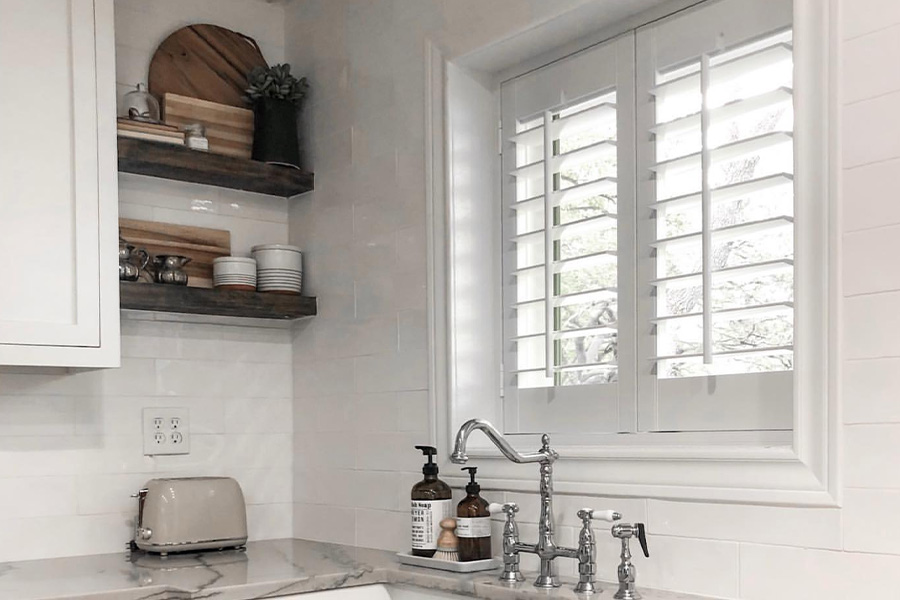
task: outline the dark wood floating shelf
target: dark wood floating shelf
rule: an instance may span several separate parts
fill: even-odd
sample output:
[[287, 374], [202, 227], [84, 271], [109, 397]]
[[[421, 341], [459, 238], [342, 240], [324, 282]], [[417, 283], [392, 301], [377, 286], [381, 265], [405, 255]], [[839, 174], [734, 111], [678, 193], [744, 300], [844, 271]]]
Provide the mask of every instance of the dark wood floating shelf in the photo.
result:
[[283, 197], [290, 197], [314, 190], [314, 175], [309, 172], [247, 159], [207, 153], [169, 144], [118, 137], [118, 171], [123, 172], [187, 182], [204, 184]]
[[180, 286], [131, 282], [120, 282], [120, 305], [122, 309], [204, 315], [283, 320], [292, 320], [317, 315], [317, 299], [313, 297], [269, 293], [184, 287]]

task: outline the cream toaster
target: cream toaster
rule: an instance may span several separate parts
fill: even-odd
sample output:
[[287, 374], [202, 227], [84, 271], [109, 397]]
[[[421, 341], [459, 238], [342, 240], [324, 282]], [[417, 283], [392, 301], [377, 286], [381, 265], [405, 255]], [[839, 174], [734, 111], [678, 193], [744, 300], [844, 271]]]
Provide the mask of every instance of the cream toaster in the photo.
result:
[[163, 554], [243, 546], [247, 540], [247, 527], [245, 501], [240, 485], [234, 479], [225, 477], [154, 478], [133, 496], [138, 499], [138, 514], [135, 522], [134, 545], [141, 550]]

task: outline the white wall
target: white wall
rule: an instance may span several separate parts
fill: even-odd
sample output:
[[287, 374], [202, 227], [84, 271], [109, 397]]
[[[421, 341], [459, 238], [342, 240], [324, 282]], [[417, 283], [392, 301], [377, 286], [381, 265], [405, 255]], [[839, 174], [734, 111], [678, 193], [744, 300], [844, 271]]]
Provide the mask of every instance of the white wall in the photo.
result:
[[[147, 480], [156, 476], [223, 475], [235, 477], [243, 487], [248, 504], [248, 522], [251, 540], [290, 537], [292, 517], [291, 332], [284, 330], [149, 321], [127, 316], [122, 323], [122, 369], [70, 372], [63, 369], [0, 369], [0, 561], [123, 551], [137, 506], [130, 496]], [[120, 210], [123, 217], [229, 229], [234, 252], [246, 254], [252, 244], [287, 241], [287, 200], [136, 176], [120, 177]], [[213, 22], [255, 36], [270, 62], [283, 60], [283, 8], [258, 0], [155, 1], [151, 2], [116, 1], [117, 79], [120, 94], [139, 81], [145, 81], [151, 54], [164, 37], [179, 27], [192, 22]], [[190, 455], [153, 458], [142, 456], [141, 408], [156, 406], [189, 407], [191, 419], [192, 449]]]
[[[451, 58], [524, 28], [548, 15], [534, 13], [535, 3], [511, 0], [501, 2], [304, 0], [288, 7], [287, 57], [310, 73], [313, 99], [308, 111], [310, 160], [317, 172], [317, 192], [291, 208], [291, 236], [305, 246], [323, 313], [294, 342], [295, 394], [295, 536], [400, 550], [407, 546], [407, 498], [421, 462], [411, 446], [428, 438], [427, 367], [424, 356], [425, 200], [424, 162], [424, 39], [433, 39]], [[651, 559], [638, 558], [641, 584], [726, 598], [761, 599], [790, 598], [842, 599], [868, 594], [891, 598], [900, 587], [900, 474], [895, 457], [900, 453], [900, 318], [900, 277], [896, 266], [900, 236], [900, 111], [900, 4], [892, 0], [841, 0], [842, 205], [844, 314], [841, 351], [843, 363], [843, 509], [804, 509], [660, 501], [641, 498], [557, 498], [561, 543], [575, 544], [575, 510], [581, 506], [614, 507], [649, 526]], [[536, 536], [537, 497], [521, 494], [504, 495], [520, 503], [523, 539]], [[615, 580], [618, 547], [607, 539], [599, 552], [602, 578]], [[563, 573], [574, 569], [563, 560]]]
[[320, 314], [296, 334], [294, 342], [295, 444], [295, 536], [388, 548], [405, 548], [408, 531], [408, 494], [423, 460], [413, 446], [428, 442], [428, 375], [426, 345], [426, 287], [424, 53], [426, 35], [441, 44], [449, 54], [457, 54], [507, 35], [585, 0], [548, 3], [535, 0], [448, 1], [398, 0], [307, 0], [287, 5], [286, 59], [311, 80], [310, 102], [305, 110], [307, 166], [316, 172], [316, 191], [291, 204], [291, 239], [305, 249], [308, 291], [319, 298]]

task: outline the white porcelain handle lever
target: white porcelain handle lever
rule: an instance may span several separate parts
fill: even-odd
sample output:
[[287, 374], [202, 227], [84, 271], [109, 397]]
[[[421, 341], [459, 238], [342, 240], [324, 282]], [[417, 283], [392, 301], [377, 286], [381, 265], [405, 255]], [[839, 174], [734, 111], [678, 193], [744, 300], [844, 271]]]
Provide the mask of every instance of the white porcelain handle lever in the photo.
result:
[[585, 508], [579, 512], [579, 516], [581, 516], [581, 512], [585, 513], [590, 519], [611, 522], [619, 521], [622, 517], [621, 514], [613, 510], [604, 510], [606, 511], [594, 510], [589, 508]]

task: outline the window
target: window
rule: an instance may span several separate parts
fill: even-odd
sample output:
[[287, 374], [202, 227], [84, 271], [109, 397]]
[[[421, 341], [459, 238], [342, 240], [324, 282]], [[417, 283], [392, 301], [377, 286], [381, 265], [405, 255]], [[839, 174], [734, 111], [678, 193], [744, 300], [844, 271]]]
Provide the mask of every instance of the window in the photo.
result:
[[793, 62], [791, 1], [775, 2], [764, 12], [748, 0], [721, 0], [650, 25], [507, 82], [501, 85], [503, 222], [503, 355], [505, 428], [518, 434], [542, 430], [586, 433], [730, 430], [792, 430], [794, 326]]
[[[578, 52], [557, 51], [486, 78], [515, 39], [463, 62], [445, 62], [431, 46], [429, 145], [432, 322], [436, 439], [447, 449], [461, 422], [482, 417], [501, 427], [519, 450], [532, 450], [549, 431], [562, 459], [555, 464], [556, 488], [567, 493], [833, 506], [838, 488], [836, 371], [837, 281], [836, 171], [830, 162], [836, 145], [833, 64], [833, 4], [825, 11], [817, 0], [709, 0], [670, 15], [665, 6], [599, 33]], [[470, 455], [488, 462], [500, 489], [533, 490], [533, 474], [507, 463], [481, 438], [470, 441]]]

